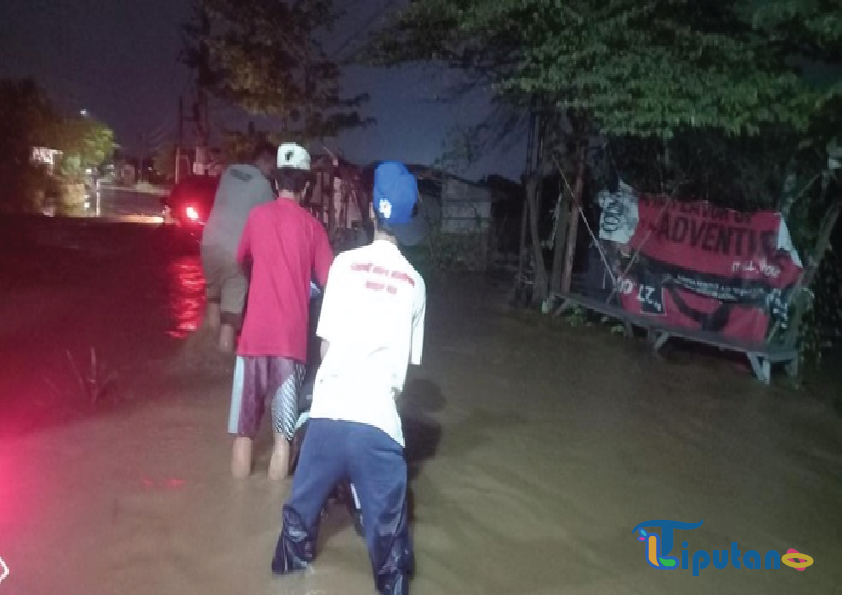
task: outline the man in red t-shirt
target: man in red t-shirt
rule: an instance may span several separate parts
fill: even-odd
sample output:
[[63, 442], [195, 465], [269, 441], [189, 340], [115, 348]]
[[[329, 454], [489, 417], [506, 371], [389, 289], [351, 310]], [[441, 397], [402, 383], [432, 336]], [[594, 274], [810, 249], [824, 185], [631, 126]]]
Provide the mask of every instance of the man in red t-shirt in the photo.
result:
[[237, 260], [245, 270], [251, 263], [251, 276], [247, 307], [237, 354], [228, 431], [235, 436], [232, 458], [232, 475], [244, 478], [251, 473], [253, 441], [259, 429], [267, 401], [272, 400], [272, 414], [275, 437], [275, 446], [269, 468], [270, 479], [283, 479], [288, 473], [289, 448], [298, 415], [298, 395], [305, 372], [307, 350], [311, 280], [324, 287], [334, 256], [325, 230], [321, 223], [298, 204], [311, 186], [310, 156], [304, 148], [291, 142], [279, 146], [277, 157], [278, 198], [274, 201], [254, 207], [249, 215], [238, 246]]

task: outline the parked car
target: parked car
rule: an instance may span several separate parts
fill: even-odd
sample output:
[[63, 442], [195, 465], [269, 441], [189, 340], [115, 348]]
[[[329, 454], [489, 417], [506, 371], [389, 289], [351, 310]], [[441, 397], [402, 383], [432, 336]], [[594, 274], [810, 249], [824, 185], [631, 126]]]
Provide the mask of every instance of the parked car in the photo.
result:
[[216, 192], [220, 181], [220, 177], [192, 175], [185, 178], [175, 185], [170, 193], [162, 199], [167, 219], [186, 230], [192, 234], [200, 233], [208, 218], [214, 203]]

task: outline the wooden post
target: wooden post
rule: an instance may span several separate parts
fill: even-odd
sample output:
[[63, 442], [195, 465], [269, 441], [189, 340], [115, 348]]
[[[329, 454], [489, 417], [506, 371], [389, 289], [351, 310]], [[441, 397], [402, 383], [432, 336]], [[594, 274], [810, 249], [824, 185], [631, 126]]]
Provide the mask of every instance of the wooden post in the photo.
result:
[[578, 136], [576, 157], [577, 161], [576, 181], [570, 203], [569, 228], [567, 235], [567, 243], [561, 289], [562, 294], [569, 294], [571, 285], [573, 264], [576, 248], [578, 225], [580, 219], [579, 212], [584, 186], [584, 180], [586, 172], [587, 156], [589, 141], [587, 128], [583, 126]]
[[520, 241], [519, 248], [517, 276], [515, 282], [515, 291], [519, 290], [521, 282], [523, 278], [527, 254], [527, 236], [529, 212], [529, 201], [527, 189], [527, 185], [529, 178], [533, 173], [535, 136], [537, 121], [537, 116], [534, 110], [530, 114], [530, 120], [527, 139], [527, 152], [523, 183], [524, 195], [522, 211]]
[[545, 117], [539, 117], [537, 141], [538, 159], [536, 169], [529, 178], [527, 182], [527, 199], [529, 203], [528, 210], [534, 260], [533, 293], [533, 301], [544, 301], [547, 297], [548, 284], [539, 231], [540, 206], [542, 201], [543, 173], [546, 168], [546, 149], [544, 136], [547, 124]]

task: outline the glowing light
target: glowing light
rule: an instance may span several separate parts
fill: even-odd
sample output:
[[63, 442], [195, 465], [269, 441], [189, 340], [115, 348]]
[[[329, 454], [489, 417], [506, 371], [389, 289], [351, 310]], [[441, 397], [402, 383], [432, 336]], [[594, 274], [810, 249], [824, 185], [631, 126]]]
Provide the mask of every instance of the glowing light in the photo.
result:
[[185, 210], [186, 216], [191, 220], [196, 221], [199, 219], [199, 215], [197, 210], [192, 206], [188, 206]]
[[164, 217], [159, 215], [153, 216], [134, 214], [127, 215], [122, 215], [106, 218], [109, 220], [130, 223], [148, 224], [155, 225], [164, 223]]
[[197, 329], [201, 320], [202, 311], [204, 306], [205, 290], [204, 276], [198, 257], [193, 256], [182, 258], [172, 263], [169, 268], [169, 275], [171, 282], [170, 311], [174, 326], [168, 332], [169, 336], [178, 339], [184, 339]]

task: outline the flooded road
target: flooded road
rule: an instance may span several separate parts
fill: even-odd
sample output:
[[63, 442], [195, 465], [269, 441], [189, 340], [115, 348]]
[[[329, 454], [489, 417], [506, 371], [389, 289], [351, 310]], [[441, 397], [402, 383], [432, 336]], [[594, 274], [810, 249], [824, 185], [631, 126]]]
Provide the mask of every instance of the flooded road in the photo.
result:
[[[97, 220], [37, 218], [0, 223], [0, 386], [0, 433], [25, 430], [27, 425], [38, 424], [46, 417], [59, 417], [59, 411], [73, 417], [79, 407], [85, 406], [86, 390], [79, 381], [91, 377], [92, 360], [96, 361], [99, 380], [130, 375], [138, 366], [168, 357], [178, 349], [179, 341], [198, 326], [203, 306], [203, 283], [195, 241], [162, 226], [105, 223]], [[120, 378], [116, 386], [126, 385], [127, 379]]]
[[86, 203], [85, 216], [94, 217], [152, 222], [162, 221], [163, 213], [162, 197], [166, 196], [166, 191], [151, 192], [129, 187], [123, 187], [101, 184], [90, 195]]
[[[474, 278], [430, 291], [424, 365], [414, 371], [401, 403], [411, 471], [412, 511], [418, 573], [410, 588], [416, 593], [838, 593], [842, 582], [842, 506], [842, 423], [827, 405], [808, 393], [761, 386], [731, 363], [698, 357], [656, 359], [642, 345], [595, 330], [543, 325], [538, 317], [510, 313], [502, 305], [502, 291]], [[268, 569], [289, 484], [266, 480], [269, 438], [265, 436], [255, 475], [244, 483], [229, 478], [229, 440], [225, 433], [231, 375], [229, 361], [201, 360], [199, 340], [182, 338], [196, 327], [201, 309], [201, 277], [194, 254], [151, 229], [124, 228], [118, 233], [100, 230], [98, 248], [60, 257], [0, 259], [3, 286], [0, 337], [0, 554], [11, 570], [0, 592], [232, 593], [374, 593], [365, 550], [343, 509], [331, 509], [323, 525], [320, 556], [308, 574], [274, 579]], [[647, 565], [644, 546], [632, 529], [648, 520], [704, 521], [696, 530], [676, 530], [673, 557], [687, 551], [691, 569], [664, 572]], [[734, 541], [741, 553], [796, 550], [812, 557], [815, 563], [802, 572], [783, 565], [777, 570], [707, 567], [692, 575], [694, 553], [730, 550]], [[80, 401], [64, 351], [81, 356], [92, 343], [120, 374], [111, 393], [93, 408]], [[39, 378], [47, 376], [62, 395], [57, 399]]]

